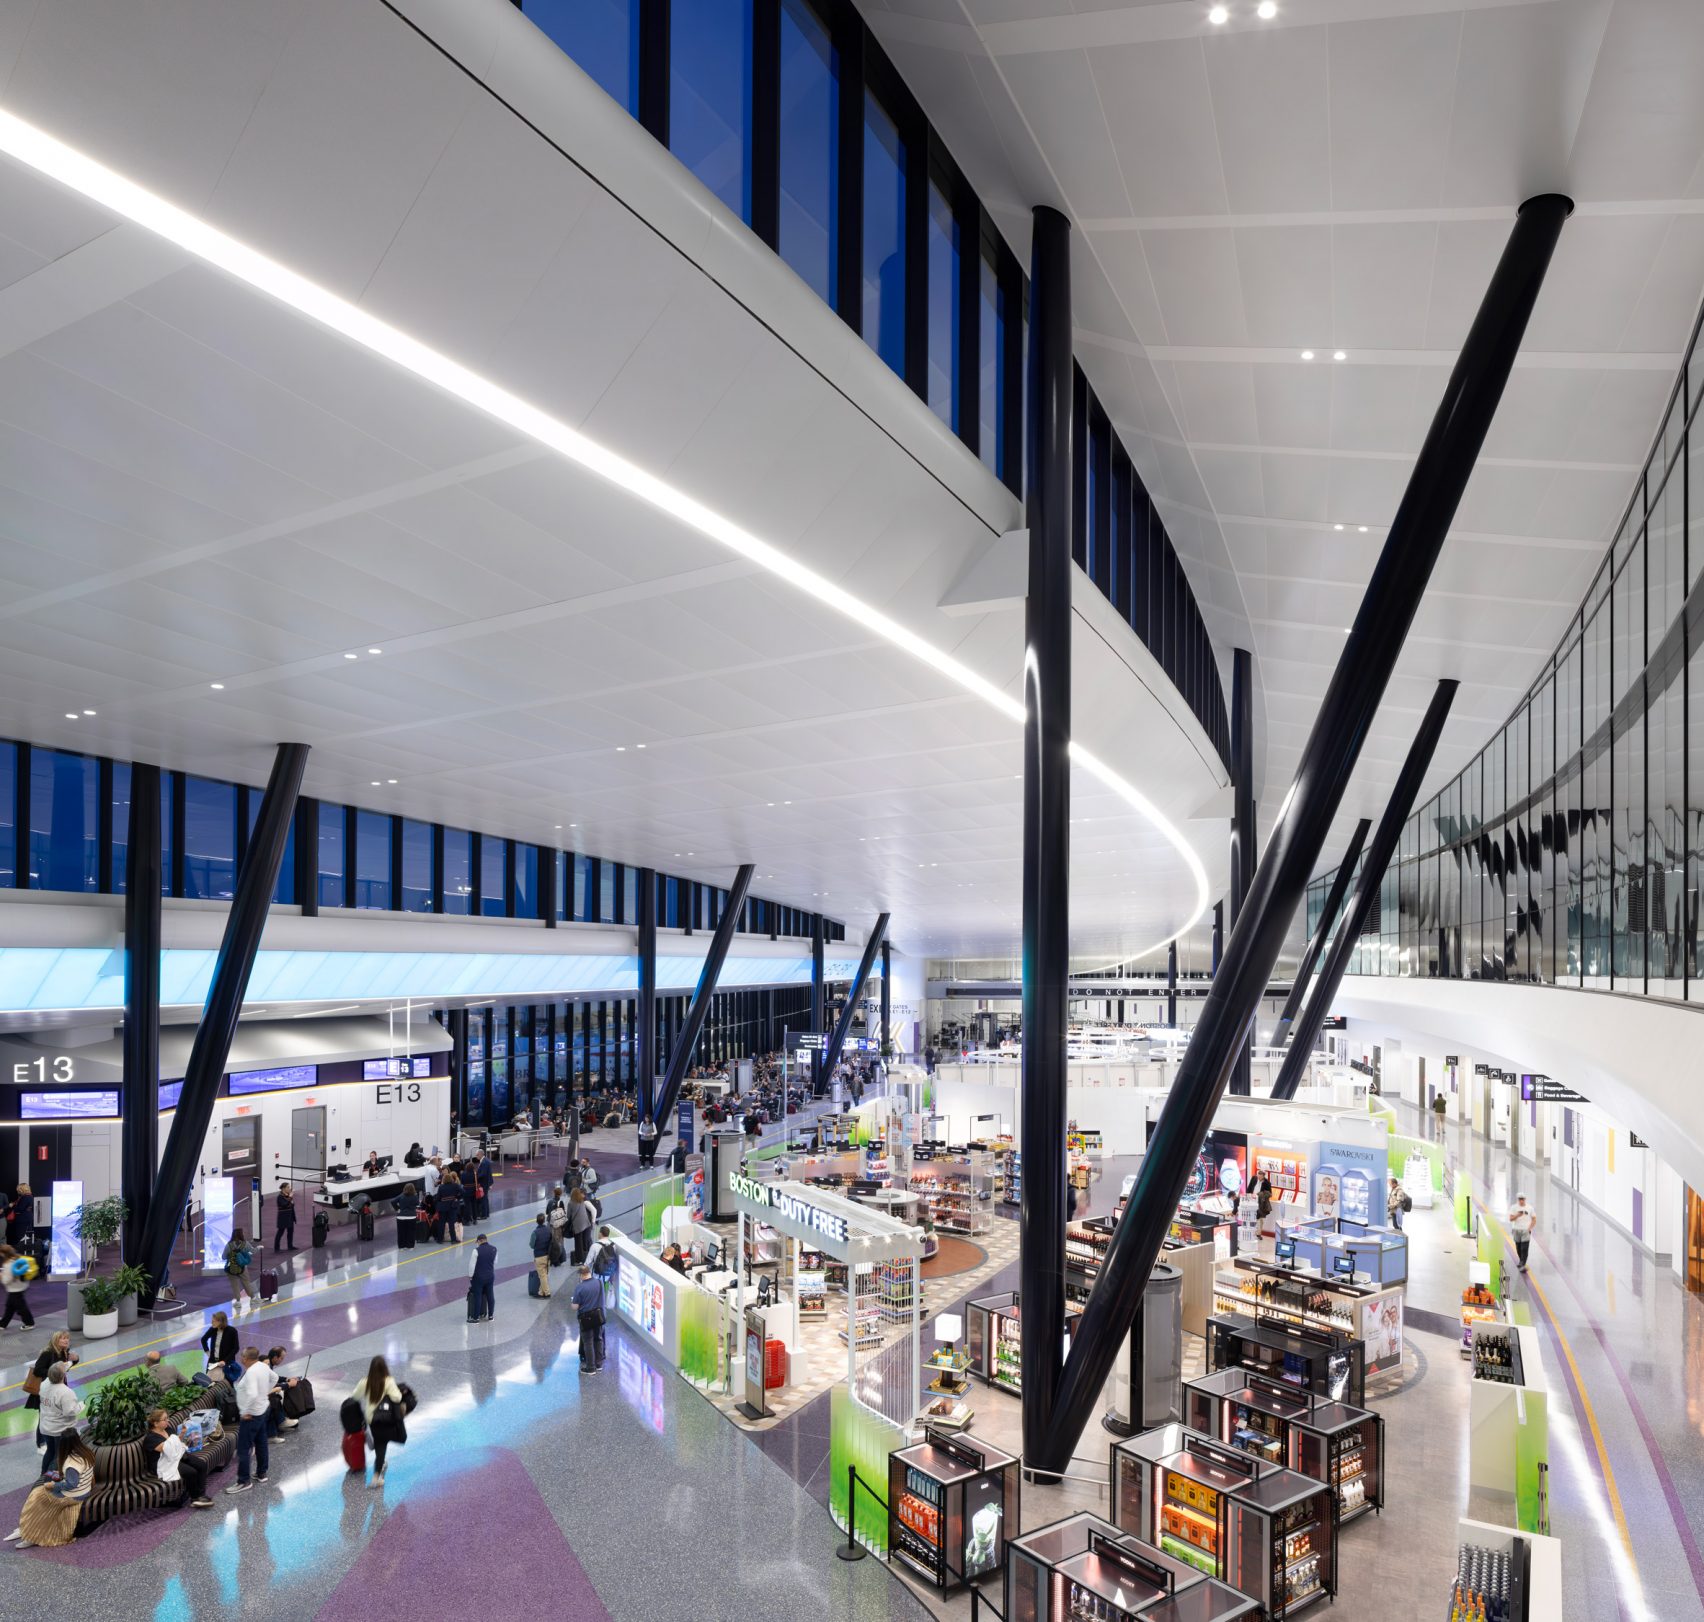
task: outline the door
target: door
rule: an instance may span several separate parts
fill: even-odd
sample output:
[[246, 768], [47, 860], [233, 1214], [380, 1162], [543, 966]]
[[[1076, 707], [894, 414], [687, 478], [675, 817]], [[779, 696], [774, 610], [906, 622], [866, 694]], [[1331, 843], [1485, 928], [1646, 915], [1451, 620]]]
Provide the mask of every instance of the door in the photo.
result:
[[261, 1163], [261, 1119], [255, 1115], [227, 1118], [222, 1124], [222, 1146], [221, 1173], [236, 1179], [239, 1191], [248, 1189], [248, 1180], [257, 1177]]
[[293, 1109], [292, 1117], [291, 1171], [296, 1178], [303, 1181], [323, 1182], [326, 1164], [325, 1151], [325, 1106]]

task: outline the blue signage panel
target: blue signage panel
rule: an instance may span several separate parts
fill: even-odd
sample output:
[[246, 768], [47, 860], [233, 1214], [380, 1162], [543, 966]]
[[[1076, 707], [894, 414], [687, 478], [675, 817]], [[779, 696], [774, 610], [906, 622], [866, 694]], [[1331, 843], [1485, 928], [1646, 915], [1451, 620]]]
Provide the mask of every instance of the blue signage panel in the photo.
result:
[[677, 1111], [677, 1133], [681, 1145], [690, 1152], [692, 1148], [695, 1121], [694, 1106], [691, 1100], [679, 1100]]
[[1385, 1215], [1384, 1192], [1388, 1176], [1388, 1155], [1383, 1149], [1371, 1146], [1321, 1142], [1318, 1166], [1313, 1175], [1313, 1211], [1316, 1216], [1341, 1217], [1364, 1223], [1381, 1223]]
[[314, 1087], [318, 1081], [318, 1066], [306, 1065], [233, 1073], [229, 1077], [229, 1093], [234, 1096], [263, 1092]]
[[119, 1114], [119, 1092], [112, 1090], [69, 1092], [24, 1092], [19, 1097], [19, 1116], [25, 1120], [68, 1120], [115, 1117]]

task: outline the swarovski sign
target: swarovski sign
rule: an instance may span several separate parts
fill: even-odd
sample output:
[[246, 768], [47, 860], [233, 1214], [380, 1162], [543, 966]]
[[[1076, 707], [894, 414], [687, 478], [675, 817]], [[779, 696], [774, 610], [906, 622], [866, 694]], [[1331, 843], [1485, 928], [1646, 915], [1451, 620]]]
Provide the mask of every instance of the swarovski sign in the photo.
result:
[[786, 1221], [816, 1232], [844, 1247], [848, 1239], [848, 1225], [844, 1216], [826, 1210], [793, 1194], [740, 1174], [732, 1174], [729, 1180], [730, 1190], [736, 1198], [771, 1211]]

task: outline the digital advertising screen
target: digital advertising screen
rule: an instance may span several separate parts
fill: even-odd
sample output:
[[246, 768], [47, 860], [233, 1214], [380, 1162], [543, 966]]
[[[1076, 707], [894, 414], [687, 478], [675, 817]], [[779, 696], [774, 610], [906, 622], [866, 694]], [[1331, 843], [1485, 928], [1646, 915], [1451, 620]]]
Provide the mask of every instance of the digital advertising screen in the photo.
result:
[[19, 1095], [19, 1117], [25, 1120], [82, 1120], [117, 1116], [119, 1112], [119, 1091], [111, 1090], [67, 1092], [26, 1092]]
[[421, 1055], [412, 1057], [403, 1056], [363, 1061], [363, 1079], [376, 1081], [389, 1079], [428, 1078], [431, 1074], [431, 1056]]
[[203, 1197], [204, 1201], [204, 1270], [210, 1274], [221, 1273], [224, 1265], [223, 1253], [231, 1238], [235, 1197], [235, 1183], [233, 1178], [225, 1176], [209, 1176], [204, 1179]]
[[51, 1226], [50, 1271], [51, 1275], [74, 1275], [81, 1271], [83, 1263], [83, 1247], [77, 1228], [83, 1201], [83, 1183], [79, 1180], [53, 1181], [51, 1189]]
[[272, 1091], [310, 1088], [318, 1084], [318, 1066], [304, 1065], [231, 1073], [229, 1077], [229, 1095], [236, 1096]]
[[962, 1570], [966, 1578], [973, 1579], [998, 1569], [1001, 1564], [1003, 1520], [1003, 1486], [999, 1475], [978, 1477], [967, 1484], [965, 1490], [965, 1547], [963, 1553]]

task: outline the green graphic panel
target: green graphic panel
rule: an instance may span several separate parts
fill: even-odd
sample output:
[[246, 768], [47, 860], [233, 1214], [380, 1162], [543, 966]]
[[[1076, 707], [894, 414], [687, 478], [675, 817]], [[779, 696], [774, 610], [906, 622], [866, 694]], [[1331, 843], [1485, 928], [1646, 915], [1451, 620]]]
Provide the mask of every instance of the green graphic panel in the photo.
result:
[[831, 1390], [830, 1512], [837, 1525], [845, 1530], [850, 1486], [849, 1467], [855, 1467], [858, 1476], [856, 1518], [853, 1534], [858, 1542], [885, 1559], [888, 1552], [886, 1493], [888, 1455], [906, 1441], [900, 1428], [853, 1400], [843, 1384]]
[[1548, 1458], [1548, 1415], [1546, 1393], [1528, 1389], [1524, 1395], [1525, 1422], [1517, 1426], [1516, 1447], [1516, 1477], [1517, 1525], [1523, 1531], [1538, 1534], [1548, 1534], [1548, 1505], [1546, 1501]]
[[658, 1179], [646, 1185], [644, 1192], [643, 1221], [643, 1237], [648, 1240], [660, 1238], [663, 1212], [671, 1205], [685, 1205], [685, 1178], [679, 1176]]
[[718, 1303], [705, 1290], [678, 1290], [680, 1365], [681, 1374], [699, 1386], [708, 1386], [718, 1383], [720, 1376], [718, 1345]]

